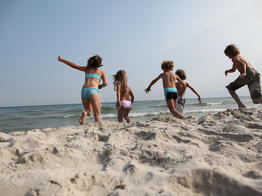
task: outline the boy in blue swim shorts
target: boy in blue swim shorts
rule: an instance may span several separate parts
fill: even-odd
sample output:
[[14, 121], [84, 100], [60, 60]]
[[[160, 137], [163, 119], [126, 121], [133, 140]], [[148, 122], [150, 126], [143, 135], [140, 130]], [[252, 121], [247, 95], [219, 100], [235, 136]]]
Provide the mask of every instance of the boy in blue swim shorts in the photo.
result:
[[182, 119], [186, 118], [176, 109], [176, 107], [178, 94], [176, 86], [176, 81], [180, 82], [178, 83], [185, 87], [185, 85], [183, 81], [172, 71], [174, 67], [174, 65], [173, 61], [163, 61], [161, 65], [161, 67], [163, 71], [160, 75], [153, 80], [145, 90], [146, 93], [150, 93], [148, 92], [151, 91], [151, 87], [160, 79], [162, 79], [164, 91], [164, 94], [167, 105], [170, 111], [174, 116], [175, 117]]

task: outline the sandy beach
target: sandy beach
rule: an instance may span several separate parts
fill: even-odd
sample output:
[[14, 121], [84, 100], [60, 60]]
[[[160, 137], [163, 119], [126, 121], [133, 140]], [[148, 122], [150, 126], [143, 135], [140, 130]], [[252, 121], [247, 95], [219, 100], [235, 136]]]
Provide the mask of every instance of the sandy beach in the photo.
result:
[[229, 110], [197, 118], [189, 117], [185, 120], [174, 119], [171, 115], [160, 115], [148, 122], [137, 122], [129, 124], [105, 121], [99, 124], [91, 123], [81, 126], [71, 126], [56, 128], [37, 129], [25, 132], [0, 133], [0, 195], [7, 196], [49, 196], [53, 195], [60, 196], [70, 195], [109, 196], [124, 196], [128, 195], [145, 196], [191, 196], [253, 196], [262, 195], [262, 110], [247, 109], [245, 110]]

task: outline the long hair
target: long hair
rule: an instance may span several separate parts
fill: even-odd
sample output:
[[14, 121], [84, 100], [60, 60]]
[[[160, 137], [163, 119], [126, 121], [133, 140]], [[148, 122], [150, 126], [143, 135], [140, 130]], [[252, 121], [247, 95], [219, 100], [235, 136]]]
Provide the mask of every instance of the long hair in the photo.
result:
[[95, 55], [95, 56], [90, 57], [87, 62], [87, 68], [97, 68], [103, 66], [102, 63], [102, 59], [99, 55]]
[[124, 70], [120, 70], [114, 75], [113, 76], [113, 80], [114, 80], [113, 82], [114, 86], [114, 90], [117, 90], [117, 87], [118, 83], [119, 83], [121, 87], [121, 92], [120, 90], [121, 96], [126, 91], [128, 87], [127, 82], [127, 76], [125, 71]]

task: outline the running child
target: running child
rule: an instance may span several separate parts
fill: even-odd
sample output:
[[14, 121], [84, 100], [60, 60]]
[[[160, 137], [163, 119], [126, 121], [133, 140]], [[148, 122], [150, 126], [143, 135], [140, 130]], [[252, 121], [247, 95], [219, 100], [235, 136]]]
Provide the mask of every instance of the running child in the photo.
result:
[[119, 122], [123, 122], [123, 118], [128, 122], [126, 123], [130, 123], [131, 121], [128, 115], [132, 108], [132, 104], [134, 101], [134, 95], [131, 89], [128, 85], [127, 80], [127, 75], [125, 71], [123, 70], [119, 70], [113, 77], [114, 90], [116, 90], [117, 94], [117, 104], [118, 116], [118, 120]]
[[186, 77], [186, 74], [184, 70], [180, 69], [179, 69], [175, 72], [183, 82], [185, 85], [185, 86], [178, 82], [177, 81], [176, 85], [178, 92], [178, 98], [177, 102], [176, 107], [179, 112], [183, 113], [184, 107], [186, 100], [184, 97], [187, 87], [191, 89], [198, 97], [198, 100], [201, 105], [201, 100], [200, 96], [197, 92], [189, 83], [185, 81]]
[[239, 108], [245, 108], [245, 106], [240, 100], [238, 96], [235, 91], [240, 88], [246, 85], [248, 85], [249, 90], [251, 97], [252, 100], [254, 104], [258, 104], [258, 103], [262, 104], [262, 99], [260, 83], [260, 75], [247, 60], [240, 56], [240, 52], [238, 48], [234, 45], [228, 45], [224, 51], [225, 55], [232, 60], [233, 64], [231, 69], [225, 71], [225, 73], [226, 77], [228, 73], [236, 72], [234, 71], [238, 70], [240, 73], [239, 77], [228, 85], [226, 87], [232, 97], [236, 102], [237, 103]]
[[174, 116], [175, 117], [182, 119], [186, 118], [176, 109], [176, 108], [178, 93], [176, 86], [176, 81], [177, 81], [185, 88], [186, 86], [182, 80], [172, 71], [174, 66], [174, 65], [173, 61], [163, 61], [161, 65], [161, 67], [163, 71], [158, 77], [153, 80], [145, 90], [146, 93], [150, 93], [148, 92], [151, 91], [151, 87], [160, 79], [162, 79], [164, 91], [164, 94], [167, 105], [170, 111]]
[[[84, 107], [84, 111], [82, 111], [82, 114], [79, 121], [80, 124], [84, 124], [87, 116], [91, 115], [93, 109], [95, 120], [96, 122], [100, 122], [100, 110], [101, 106], [99, 94], [99, 89], [101, 89], [106, 86], [107, 86], [107, 81], [106, 77], [105, 72], [99, 69], [102, 65], [102, 59], [100, 56], [96, 55], [88, 59], [87, 66], [80, 66], [63, 58], [60, 56], [58, 56], [58, 61], [62, 62], [66, 64], [75, 69], [85, 72], [85, 82], [82, 88], [81, 93], [82, 102]], [[99, 84], [102, 79], [103, 83]], [[91, 108], [92, 105], [92, 110]]]

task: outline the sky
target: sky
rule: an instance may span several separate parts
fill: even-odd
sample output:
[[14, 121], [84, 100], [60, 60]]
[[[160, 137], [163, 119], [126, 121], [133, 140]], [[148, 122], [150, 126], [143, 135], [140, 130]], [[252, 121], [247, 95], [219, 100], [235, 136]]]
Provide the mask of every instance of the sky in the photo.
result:
[[[151, 94], [145, 94], [144, 90], [152, 80], [162, 72], [161, 67], [162, 60], [173, 60], [175, 64], [174, 71], [179, 68], [184, 69], [187, 75], [187, 80], [198, 92], [203, 97], [220, 97], [229, 96], [225, 86], [239, 76], [238, 72], [232, 73], [225, 77], [224, 70], [232, 68], [232, 62], [224, 54], [225, 47], [230, 44], [236, 44], [239, 48], [242, 55], [262, 74], [262, 0], [254, 0], [151, 0], [47, 0], [43, 1], [37, 0], [0, 0], [0, 107], [11, 106], [62, 104], [81, 103], [80, 93], [84, 80], [84, 73], [57, 61], [59, 55], [84, 67], [89, 57], [98, 54], [103, 58], [103, 69], [106, 73], [109, 85], [100, 91], [101, 102], [116, 101], [116, 96], [112, 82], [112, 75], [121, 69], [127, 71], [128, 83], [135, 96], [135, 100], [164, 100], [162, 82], [158, 81], [153, 87]], [[248, 88], [244, 87], [238, 91], [239, 95], [244, 96], [249, 95]], [[187, 99], [197, 97], [188, 89], [186, 95]]]

